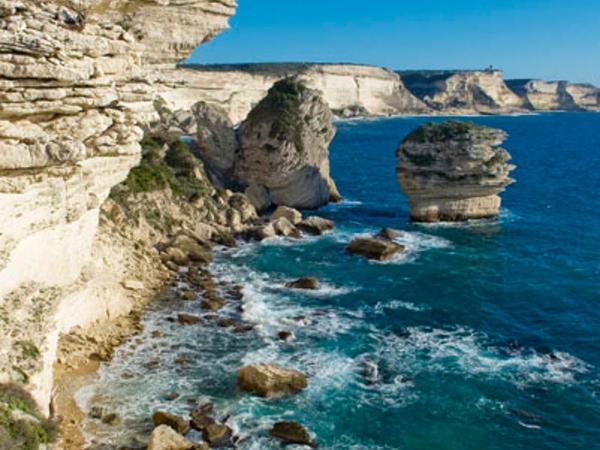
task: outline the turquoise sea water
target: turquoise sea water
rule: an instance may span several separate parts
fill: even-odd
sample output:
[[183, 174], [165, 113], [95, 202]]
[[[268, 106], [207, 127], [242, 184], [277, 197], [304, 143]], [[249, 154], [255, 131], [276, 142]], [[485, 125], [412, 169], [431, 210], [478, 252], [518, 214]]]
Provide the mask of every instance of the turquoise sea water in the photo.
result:
[[[299, 241], [275, 240], [221, 251], [213, 267], [216, 277], [244, 285], [243, 312], [233, 302], [224, 313], [257, 325], [253, 333], [241, 334], [217, 326], [183, 327], [164, 320], [179, 311], [201, 313], [196, 302], [158, 304], [145, 315], [145, 332], [135, 345], [123, 345], [114, 361], [102, 369], [99, 386], [81, 393], [82, 399], [94, 393], [128, 420], [119, 434], [108, 428], [96, 430], [99, 436], [116, 442], [149, 427], [148, 418], [158, 407], [183, 414], [190, 411], [189, 399], [211, 399], [241, 435], [248, 437], [239, 445], [246, 449], [281, 448], [280, 443], [267, 437], [270, 424], [281, 419], [299, 420], [315, 434], [321, 449], [508, 450], [600, 448], [600, 133], [600, 114], [559, 113], [539, 115], [471, 118], [476, 122], [505, 129], [511, 135], [505, 144], [518, 168], [513, 175], [519, 181], [504, 192], [501, 218], [458, 225], [414, 225], [409, 222], [407, 203], [395, 179], [395, 150], [404, 136], [419, 124], [443, 118], [403, 118], [341, 122], [331, 149], [331, 170], [345, 201], [317, 212], [336, 221], [338, 229], [323, 237]], [[237, 391], [234, 372], [243, 364], [271, 361], [302, 370], [310, 376], [310, 388], [295, 397], [265, 402]], [[378, 230], [384, 226], [401, 229], [408, 254], [390, 263], [373, 263], [345, 254], [344, 248], [354, 235]], [[283, 287], [287, 281], [303, 275], [317, 275], [324, 284], [313, 293], [292, 292]], [[287, 344], [276, 338], [280, 330], [294, 331], [295, 340]], [[183, 367], [173, 362], [180, 355], [188, 356], [191, 363]], [[182, 396], [174, 401], [165, 401], [164, 395], [175, 390]], [[158, 369], [144, 369], [145, 362], [159, 360]], [[166, 332], [156, 340], [149, 336], [156, 328]]]

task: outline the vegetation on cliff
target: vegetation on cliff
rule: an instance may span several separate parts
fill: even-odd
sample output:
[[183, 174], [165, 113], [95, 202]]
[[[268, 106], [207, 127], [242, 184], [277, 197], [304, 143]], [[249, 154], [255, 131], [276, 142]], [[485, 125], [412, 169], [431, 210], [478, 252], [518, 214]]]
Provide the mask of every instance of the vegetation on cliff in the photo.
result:
[[428, 123], [416, 129], [409, 134], [404, 142], [421, 143], [432, 142], [436, 143], [449, 141], [468, 137], [469, 133], [473, 131], [482, 131], [484, 127], [469, 121], [459, 121], [452, 120], [442, 123]]
[[32, 397], [26, 391], [14, 384], [0, 385], [0, 450], [37, 450], [41, 444], [55, 442], [57, 435], [57, 427], [55, 423], [43, 417], [38, 410]]
[[306, 89], [304, 84], [292, 78], [286, 78], [275, 83], [269, 91], [267, 95], [250, 114], [249, 119], [260, 122], [265, 121], [272, 121], [269, 137], [281, 140], [287, 139], [291, 136], [297, 150], [301, 152], [303, 148], [301, 132], [302, 132], [302, 119], [299, 115], [299, 113], [302, 96]]
[[142, 142], [142, 159], [139, 165], [131, 170], [126, 180], [112, 190], [111, 197], [116, 201], [120, 202], [132, 194], [162, 190], [168, 188], [176, 195], [191, 201], [209, 192], [211, 188], [202, 164], [192, 153], [188, 145], [180, 141], [175, 141], [168, 144], [155, 137], [147, 137]]

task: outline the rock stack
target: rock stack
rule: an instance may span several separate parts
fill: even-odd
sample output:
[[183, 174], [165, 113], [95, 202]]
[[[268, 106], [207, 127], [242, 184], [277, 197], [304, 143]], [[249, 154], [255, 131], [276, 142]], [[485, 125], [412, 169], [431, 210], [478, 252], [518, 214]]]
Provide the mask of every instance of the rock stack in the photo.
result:
[[516, 167], [507, 163], [512, 156], [500, 146], [508, 135], [502, 130], [482, 126], [469, 122], [449, 121], [443, 123], [423, 125], [410, 133], [400, 146], [397, 152], [398, 161], [397, 170], [398, 179], [402, 188], [409, 197], [412, 220], [420, 222], [455, 221], [493, 217], [498, 215], [501, 200], [498, 194], [515, 181], [509, 177], [509, 172]]
[[[308, 88], [298, 80], [290, 78], [279, 81], [270, 89], [268, 94], [250, 113], [248, 117], [242, 124], [239, 131], [240, 150], [235, 166], [235, 176], [238, 182], [247, 189], [250, 198], [261, 198], [260, 205], [255, 205], [259, 210], [274, 205], [281, 205], [302, 209], [314, 209], [341, 198], [329, 173], [328, 147], [335, 133], [330, 109], [322, 98], [319, 92]], [[261, 196], [249, 194], [261, 192]]]

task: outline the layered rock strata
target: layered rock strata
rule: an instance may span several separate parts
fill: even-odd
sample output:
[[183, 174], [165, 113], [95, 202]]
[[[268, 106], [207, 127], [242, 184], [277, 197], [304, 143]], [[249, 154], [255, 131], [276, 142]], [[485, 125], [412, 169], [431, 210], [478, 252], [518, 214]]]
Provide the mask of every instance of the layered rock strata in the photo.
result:
[[0, 229], [0, 341], [0, 382], [13, 380], [25, 384], [43, 409], [48, 407], [52, 382], [52, 367], [59, 335], [76, 326], [126, 313], [139, 294], [121, 284], [128, 270], [105, 270], [128, 262], [125, 252], [97, 234], [100, 207], [113, 186], [124, 180], [130, 169], [139, 162], [142, 123], [156, 115], [152, 104], [157, 68], [185, 57], [191, 48], [227, 27], [227, 19], [235, 9], [234, 0], [160, 1], [106, 1], [100, 0], [51, 2], [23, 0], [0, 2], [0, 209], [3, 219]]
[[382, 116], [400, 114], [419, 114], [431, 112], [429, 108], [407, 90], [397, 74], [387, 69], [370, 66], [347, 64], [329, 64], [275, 63], [268, 64], [185, 66], [169, 77], [169, 89], [161, 95], [176, 109], [188, 109], [195, 103], [203, 101], [223, 107], [233, 122], [238, 123], [244, 120], [248, 114], [266, 95], [268, 91], [275, 82], [288, 77], [297, 76], [310, 88], [320, 90], [324, 99], [335, 114], [342, 116]]
[[335, 133], [331, 111], [318, 92], [308, 88], [300, 80], [289, 78], [278, 82], [270, 89], [268, 94], [251, 112], [239, 129], [240, 150], [235, 162], [235, 178], [240, 184], [251, 192], [262, 191], [267, 197], [261, 201], [261, 206], [277, 205], [303, 209], [313, 209], [324, 205], [331, 201], [338, 201], [340, 196], [329, 172], [328, 147]]
[[510, 154], [500, 146], [507, 136], [502, 130], [477, 125], [470, 122], [449, 121], [443, 123], [423, 125], [412, 132], [404, 139], [397, 152], [397, 176], [402, 189], [409, 198], [411, 219], [421, 222], [458, 221], [491, 217], [498, 215], [501, 201], [499, 194], [514, 180], [509, 177], [509, 172], [516, 167], [508, 163]]
[[523, 99], [510, 90], [503, 80], [501, 71], [495, 70], [487, 70], [485, 71], [412, 71], [400, 72], [400, 76], [405, 86], [418, 98], [434, 111], [441, 112], [445, 114], [494, 114], [526, 111], [526, 105]]
[[507, 80], [507, 84], [515, 93], [521, 97], [532, 110], [545, 111], [559, 110], [568, 111], [600, 111], [600, 89], [590, 84], [575, 84], [564, 81], [549, 81], [526, 79], [519, 80]]

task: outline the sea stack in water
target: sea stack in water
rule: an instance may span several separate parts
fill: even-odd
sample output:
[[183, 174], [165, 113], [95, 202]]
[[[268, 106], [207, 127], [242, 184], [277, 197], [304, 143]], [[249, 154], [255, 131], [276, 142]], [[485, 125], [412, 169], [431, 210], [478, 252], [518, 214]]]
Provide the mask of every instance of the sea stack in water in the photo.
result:
[[498, 216], [501, 200], [498, 194], [515, 181], [507, 175], [516, 167], [507, 163], [512, 156], [500, 146], [508, 135], [504, 131], [467, 122], [457, 121], [449, 121], [437, 124], [426, 124], [411, 132], [400, 146], [397, 152], [398, 161], [397, 174], [401, 186], [409, 198], [412, 220], [420, 222], [457, 221]]
[[302, 209], [314, 209], [341, 198], [329, 173], [329, 154], [328, 147], [335, 133], [335, 129], [332, 123], [332, 113], [318, 91], [309, 89], [296, 79], [289, 78], [276, 82], [267, 95], [250, 113], [239, 129], [240, 148], [235, 168], [235, 177], [241, 185], [252, 191], [262, 190], [268, 194], [268, 203]]

